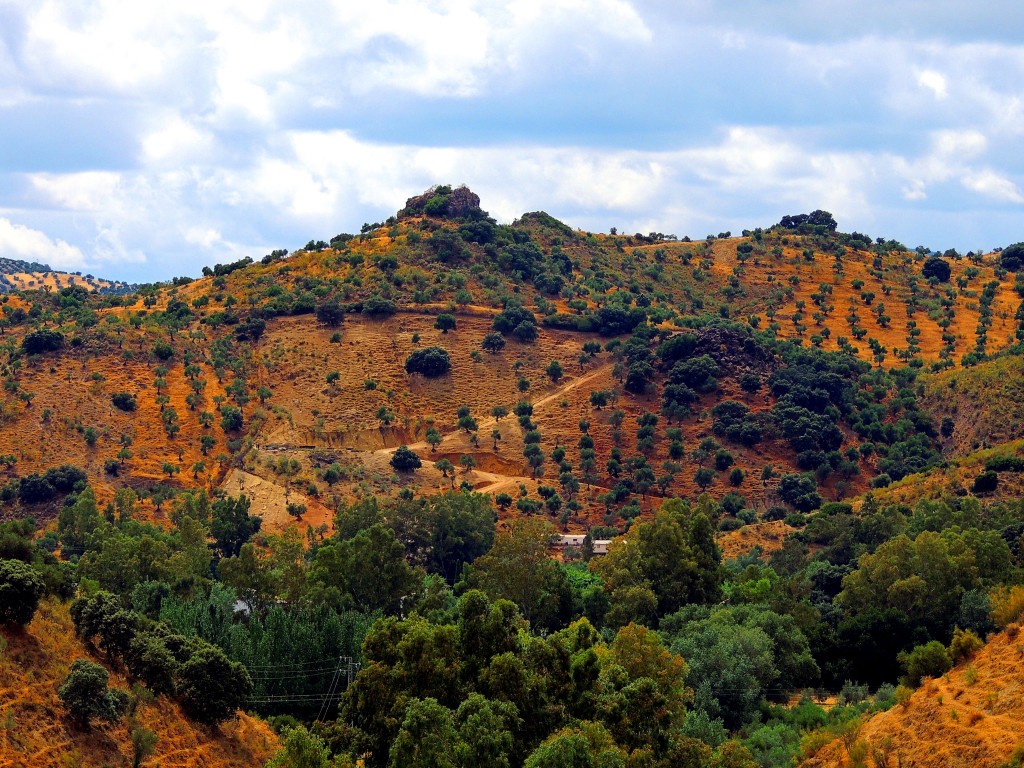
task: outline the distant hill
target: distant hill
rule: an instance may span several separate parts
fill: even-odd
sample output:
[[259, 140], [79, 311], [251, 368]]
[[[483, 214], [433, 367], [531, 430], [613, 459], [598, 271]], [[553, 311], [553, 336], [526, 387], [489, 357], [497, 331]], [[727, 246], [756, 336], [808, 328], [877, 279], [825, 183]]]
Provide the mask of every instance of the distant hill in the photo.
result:
[[28, 262], [21, 260], [0, 257], [0, 274], [4, 275], [22, 273], [47, 273], [53, 271], [48, 265], [35, 262]]
[[49, 265], [38, 263], [0, 257], [0, 293], [18, 290], [45, 290], [53, 291], [76, 285], [103, 294], [123, 294], [134, 290], [136, 286], [120, 281], [98, 278], [90, 274], [84, 275], [80, 272], [69, 273], [53, 270]]

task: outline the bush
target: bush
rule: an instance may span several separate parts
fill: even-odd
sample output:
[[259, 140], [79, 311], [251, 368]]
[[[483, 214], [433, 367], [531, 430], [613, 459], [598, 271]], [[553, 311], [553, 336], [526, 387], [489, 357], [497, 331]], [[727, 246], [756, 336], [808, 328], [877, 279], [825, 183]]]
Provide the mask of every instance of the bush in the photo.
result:
[[132, 412], [136, 410], [137, 406], [136, 398], [131, 393], [125, 392], [117, 392], [112, 394], [111, 399], [113, 405], [119, 409], [126, 412]]
[[457, 327], [457, 322], [455, 316], [449, 313], [442, 313], [436, 317], [434, 328], [441, 331], [446, 334], [451, 330], [455, 330]]
[[108, 689], [109, 673], [101, 666], [83, 659], [79, 659], [72, 663], [70, 673], [59, 690], [58, 695], [72, 717], [78, 721], [81, 726], [88, 728], [90, 720], [95, 717], [112, 722], [118, 722], [128, 708], [128, 694], [120, 689]]
[[18, 560], [0, 560], [0, 623], [25, 626], [30, 622], [37, 608], [44, 591], [43, 581], [32, 567]]
[[511, 334], [519, 326], [525, 324], [531, 324], [536, 328], [536, 317], [531, 311], [517, 304], [509, 303], [503, 310], [495, 316], [493, 323], [493, 330], [503, 335]]
[[984, 646], [984, 642], [972, 630], [963, 630], [957, 627], [954, 632], [948, 651], [951, 661], [956, 664], [964, 660], [970, 659], [974, 654]]
[[24, 504], [29, 504], [38, 503], [50, 500], [55, 496], [57, 491], [48, 479], [35, 473], [32, 473], [20, 479], [18, 486], [18, 493], [20, 501]]
[[532, 343], [538, 338], [538, 328], [536, 324], [532, 322], [526, 321], [519, 324], [511, 331], [511, 335], [518, 341], [522, 343]]
[[1024, 265], [1024, 243], [1016, 243], [1004, 248], [1000, 255], [999, 263], [1002, 268], [1008, 271], [1015, 272], [1019, 271]]
[[[140, 633], [130, 642], [126, 658], [127, 666], [133, 675], [143, 681], [150, 690], [157, 694], [173, 695], [174, 691], [174, 679], [178, 669], [178, 662], [165, 641], [164, 637], [149, 633]], [[176, 641], [184, 641], [180, 636], [173, 636]]]
[[871, 479], [870, 484], [871, 488], [879, 489], [888, 487], [892, 483], [892, 479], [888, 474], [882, 473]]
[[27, 354], [38, 354], [61, 349], [64, 345], [65, 337], [60, 332], [46, 329], [42, 329], [28, 334], [25, 337], [22, 341], [22, 349]]
[[948, 282], [951, 274], [951, 269], [948, 263], [944, 259], [934, 256], [927, 259], [922, 269], [922, 276], [927, 279], [934, 277], [941, 283]]
[[153, 345], [152, 352], [157, 358], [163, 361], [170, 359], [174, 354], [174, 349], [170, 344], [164, 341], [160, 341]]
[[221, 424], [222, 428], [225, 432], [238, 431], [242, 429], [243, 423], [243, 417], [241, 409], [235, 406], [226, 405], [221, 408], [221, 413], [222, 419]]
[[336, 327], [344, 322], [345, 309], [335, 298], [319, 305], [315, 312], [317, 321], [329, 327]]
[[450, 356], [446, 350], [437, 346], [416, 350], [409, 355], [405, 364], [405, 368], [408, 373], [418, 373], [430, 378], [440, 376], [449, 372], [451, 368]]
[[986, 470], [975, 478], [972, 485], [971, 492], [975, 494], [985, 494], [993, 492], [997, 489], [999, 481], [998, 474], [994, 471]]
[[411, 450], [406, 446], [402, 444], [395, 452], [390, 461], [390, 465], [397, 471], [411, 471], [420, 468], [422, 464], [421, 459]]
[[222, 722], [234, 716], [238, 708], [252, 692], [252, 681], [244, 666], [231, 660], [218, 648], [201, 641], [201, 644], [181, 666], [178, 674], [177, 689], [184, 711], [195, 720], [212, 725]]
[[985, 469], [989, 471], [998, 472], [1024, 472], [1024, 459], [1014, 456], [996, 456], [987, 460], [985, 464]]
[[1024, 615], [1024, 586], [999, 587], [991, 594], [991, 616], [994, 623], [1000, 627], [1005, 627], [1021, 619]]
[[378, 295], [371, 295], [362, 303], [362, 313], [367, 315], [376, 316], [388, 316], [397, 313], [397, 305], [392, 301], [385, 299]]
[[778, 489], [779, 497], [800, 512], [808, 512], [821, 506], [822, 500], [817, 491], [817, 484], [813, 476], [809, 474], [786, 474], [781, 477]]
[[506, 343], [504, 337], [499, 333], [495, 332], [491, 332], [484, 337], [481, 343], [481, 347], [486, 351], [493, 354], [500, 352], [504, 347]]
[[917, 646], [910, 652], [901, 652], [897, 658], [906, 673], [901, 679], [902, 684], [911, 687], [918, 687], [924, 677], [937, 678], [952, 668], [952, 661], [945, 647], [939, 641], [933, 640], [926, 644]]

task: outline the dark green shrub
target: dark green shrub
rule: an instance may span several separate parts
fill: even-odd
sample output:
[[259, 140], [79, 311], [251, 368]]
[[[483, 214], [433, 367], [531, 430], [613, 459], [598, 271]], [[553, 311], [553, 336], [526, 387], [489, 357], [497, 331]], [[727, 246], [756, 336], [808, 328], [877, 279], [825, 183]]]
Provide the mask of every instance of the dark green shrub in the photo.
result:
[[135, 396], [127, 392], [117, 392], [112, 394], [111, 399], [113, 405], [119, 409], [126, 412], [132, 412], [136, 410], [137, 406], [137, 402]]
[[26, 335], [22, 341], [22, 349], [27, 354], [39, 354], [60, 349], [64, 346], [65, 338], [60, 332], [47, 329], [42, 329]]
[[436, 346], [416, 350], [409, 355], [405, 364], [405, 368], [408, 373], [418, 373], [430, 378], [440, 376], [449, 372], [451, 368], [450, 356], [445, 349]]
[[971, 491], [975, 494], [987, 494], [995, 491], [998, 486], [999, 480], [997, 472], [986, 470], [976, 477], [972, 485]]
[[87, 729], [91, 720], [96, 717], [113, 723], [119, 721], [127, 709], [129, 700], [126, 692], [119, 689], [108, 689], [109, 675], [102, 666], [79, 658], [71, 666], [71, 671], [58, 692], [59, 697], [73, 718], [83, 727]]
[[398, 471], [411, 471], [420, 468], [422, 464], [421, 459], [412, 451], [406, 446], [402, 444], [395, 452], [390, 461], [391, 466]]
[[28, 625], [32, 618], [45, 589], [42, 580], [32, 567], [21, 560], [0, 560], [0, 624]]
[[898, 656], [898, 661], [906, 672], [900, 682], [911, 687], [917, 687], [925, 677], [939, 677], [952, 668], [952, 661], [946, 648], [938, 641], [933, 640], [926, 644], [917, 646], [910, 652], [901, 652]]
[[232, 717], [252, 691], [252, 681], [244, 666], [239, 663], [230, 661], [220, 649], [201, 641], [197, 641], [188, 659], [181, 664], [176, 685], [177, 693], [186, 714], [200, 722], [212, 725], [222, 722]]

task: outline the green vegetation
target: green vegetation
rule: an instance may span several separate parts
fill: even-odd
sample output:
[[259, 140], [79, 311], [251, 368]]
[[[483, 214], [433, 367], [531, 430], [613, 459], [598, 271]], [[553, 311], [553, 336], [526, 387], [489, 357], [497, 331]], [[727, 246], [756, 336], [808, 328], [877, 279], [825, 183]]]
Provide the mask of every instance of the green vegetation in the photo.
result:
[[445, 349], [435, 346], [416, 350], [409, 355], [405, 363], [405, 370], [409, 373], [418, 373], [429, 378], [437, 377], [448, 373], [451, 369], [451, 358]]
[[[3, 504], [53, 523], [0, 522], [0, 621], [24, 626], [43, 595], [71, 600], [75, 626], [89, 653], [208, 725], [226, 721], [239, 707], [282, 719], [285, 747], [273, 765], [444, 765], [787, 766], [819, 739], [853, 734], [860, 716], [893, 705], [897, 680], [910, 687], [972, 657], [987, 633], [1020, 617], [1024, 542], [1020, 446], [1009, 444], [966, 457], [961, 454], [1020, 437], [1020, 349], [1000, 350], [1008, 334], [1024, 334], [1024, 310], [1007, 310], [1005, 276], [988, 257], [912, 252], [891, 241], [841, 232], [825, 210], [785, 218], [773, 228], [693, 242], [661, 234], [587, 235], [539, 211], [499, 226], [465, 188], [436, 187], [386, 222], [286, 253], [209, 268], [208, 280], [141, 288], [141, 303], [79, 291], [20, 292], [3, 305], [0, 425], [22, 422], [81, 453], [81, 465], [51, 467], [18, 445], [0, 456]], [[274, 479], [300, 529], [265, 528], [246, 498], [181, 490], [238, 469]], [[101, 668], [82, 665], [60, 694], [78, 722], [117, 717], [123, 708]], [[33, 406], [33, 383], [76, 381], [109, 419]], [[715, 534], [785, 520], [786, 539], [769, 555], [759, 548], [724, 560]], [[399, 370], [345, 370], [341, 360], [366, 329], [385, 330]], [[365, 465], [349, 462], [347, 448], [383, 436], [429, 445], [436, 474], [406, 445]], [[506, 464], [519, 465], [492, 498], [469, 490]], [[159, 407], [156, 446], [129, 415]], [[553, 557], [552, 536], [585, 531], [584, 543]], [[303, 435], [302, 461], [273, 444], [282, 433]], [[840, 704], [826, 712], [805, 694], [815, 689], [838, 695]], [[1018, 270], [1021, 250], [1011, 245], [999, 257], [999, 269]], [[104, 378], [103, 355], [124, 363], [126, 376]], [[428, 391], [447, 397], [437, 414], [421, 409]], [[322, 347], [282, 334], [298, 322]], [[304, 412], [303, 386], [324, 400]], [[325, 506], [336, 514], [333, 528], [318, 525]], [[614, 538], [606, 555], [593, 553], [602, 538]], [[419, 348], [422, 333], [447, 345]]]

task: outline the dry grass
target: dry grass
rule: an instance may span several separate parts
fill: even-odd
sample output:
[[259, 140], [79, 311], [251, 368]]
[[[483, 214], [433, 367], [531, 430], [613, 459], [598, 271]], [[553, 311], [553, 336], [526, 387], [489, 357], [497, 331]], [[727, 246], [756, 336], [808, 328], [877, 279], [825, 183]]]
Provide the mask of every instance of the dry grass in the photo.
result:
[[[45, 600], [25, 632], [3, 629], [0, 633], [4, 648], [0, 654], [0, 767], [39, 768], [46, 766], [131, 766], [132, 750], [127, 722], [112, 726], [96, 722], [88, 733], [76, 728], [66, 715], [56, 693], [74, 660], [89, 656], [75, 638], [66, 606]], [[276, 748], [277, 738], [264, 722], [244, 714], [214, 730], [187, 721], [178, 705], [162, 697], [141, 706], [137, 717], [141, 726], [153, 730], [157, 736], [155, 754], [142, 764], [164, 768], [255, 768], [262, 766]], [[113, 672], [110, 685], [129, 687], [123, 676]]]
[[[1010, 758], [1024, 731], [1024, 679], [1021, 674], [1024, 655], [1013, 633], [1009, 629], [992, 637], [988, 644], [967, 663], [962, 664], [940, 679], [929, 681], [910, 696], [905, 705], [877, 715], [864, 724], [859, 737], [868, 745], [892, 744], [891, 763], [918, 768], [948, 768], [955, 766], [982, 768], [998, 768]], [[837, 740], [801, 765], [807, 768], [843, 765], [846, 749]]]

